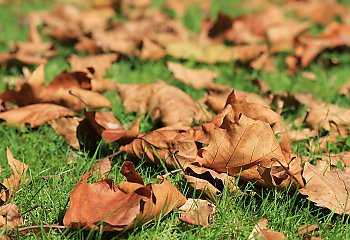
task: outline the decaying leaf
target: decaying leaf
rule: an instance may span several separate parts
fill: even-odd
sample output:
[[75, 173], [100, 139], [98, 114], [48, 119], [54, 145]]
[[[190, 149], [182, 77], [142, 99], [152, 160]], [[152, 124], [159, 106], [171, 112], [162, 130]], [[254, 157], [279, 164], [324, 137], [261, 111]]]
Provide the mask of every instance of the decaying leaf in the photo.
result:
[[303, 195], [307, 195], [309, 200], [315, 202], [318, 206], [325, 207], [336, 213], [341, 214], [349, 214], [350, 212], [349, 196], [350, 184], [350, 175], [345, 171], [338, 169], [329, 169], [329, 167], [325, 169], [321, 164], [314, 166], [309, 163], [305, 163], [303, 174], [303, 178], [305, 179], [306, 183], [306, 187], [298, 191]]
[[250, 240], [256, 240], [260, 239], [267, 240], [287, 240], [283, 233], [268, 229], [267, 224], [268, 226], [268, 221], [266, 218], [262, 218], [257, 222], [248, 238]]
[[216, 206], [206, 200], [196, 199], [189, 198], [184, 205], [179, 208], [180, 216], [180, 220], [186, 223], [193, 225], [199, 225], [208, 227], [216, 211]]
[[119, 231], [132, 228], [136, 225], [140, 225], [152, 219], [157, 219], [165, 215], [175, 208], [183, 205], [186, 201], [185, 197], [169, 182], [165, 180], [160, 184], [152, 184], [145, 186], [141, 178], [135, 170], [134, 165], [130, 162], [124, 162], [121, 172], [126, 176], [127, 180], [122, 182], [115, 186], [113, 185], [114, 181], [110, 179], [106, 179], [101, 181], [90, 184], [87, 182], [91, 172], [86, 173], [77, 185], [71, 194], [70, 199], [70, 205], [64, 217], [64, 226], [72, 225], [73, 228], [79, 226], [87, 229], [97, 229], [101, 228], [105, 231]]
[[8, 111], [0, 113], [0, 118], [6, 121], [10, 125], [22, 123], [23, 124], [29, 124], [30, 127], [33, 128], [37, 127], [49, 121], [68, 116], [74, 116], [74, 111], [62, 106], [51, 104], [42, 103], [40, 104], [34, 104], [18, 108], [12, 109]]
[[167, 65], [168, 69], [173, 73], [175, 78], [185, 83], [186, 84], [190, 85], [197, 89], [203, 88], [211, 85], [212, 81], [219, 76], [218, 75], [217, 73], [206, 69], [194, 69], [188, 68], [180, 64], [173, 62], [168, 62]]
[[159, 82], [147, 85], [141, 84], [119, 84], [117, 88], [119, 93], [122, 97], [126, 112], [139, 112], [143, 114], [149, 113], [153, 120], [161, 119], [161, 120], [165, 126], [178, 125], [190, 126], [195, 120], [199, 120], [203, 118], [201, 111], [194, 101], [183, 91], [175, 87], [168, 85], [163, 82]]
[[26, 173], [29, 167], [28, 165], [14, 158], [9, 148], [7, 148], [7, 155], [8, 163], [11, 168], [13, 172], [13, 174], [8, 178], [4, 179], [2, 185], [6, 188], [4, 192], [1, 192], [1, 200], [5, 202], [9, 202], [9, 201], [13, 196], [14, 193], [21, 188], [22, 183], [26, 182], [28, 180], [26, 176]]

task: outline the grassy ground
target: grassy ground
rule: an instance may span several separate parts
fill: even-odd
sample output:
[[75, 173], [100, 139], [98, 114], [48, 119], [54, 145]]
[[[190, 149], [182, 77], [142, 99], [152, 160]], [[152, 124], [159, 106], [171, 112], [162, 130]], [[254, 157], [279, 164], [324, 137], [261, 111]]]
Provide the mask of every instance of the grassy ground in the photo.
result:
[[[188, 226], [178, 220], [176, 210], [163, 219], [115, 236], [108, 235], [97, 232], [86, 233], [66, 230], [65, 231], [53, 230], [49, 232], [41, 231], [39, 236], [46, 239], [97, 239], [102, 238], [159, 239], [246, 239], [257, 220], [265, 215], [269, 220], [270, 228], [284, 233], [289, 239], [298, 239], [298, 226], [319, 223], [321, 237], [331, 239], [350, 239], [349, 217], [334, 215], [330, 211], [316, 207], [300, 195], [295, 189], [279, 190], [268, 188], [263, 189], [249, 184], [241, 184], [242, 194], [234, 195], [226, 194], [216, 203], [218, 212], [210, 228]], [[91, 167], [95, 159], [103, 157], [107, 152], [117, 148], [117, 146], [102, 143], [96, 153], [90, 153], [73, 151], [62, 137], [56, 135], [47, 124], [31, 131], [28, 127], [17, 128], [8, 126], [4, 123], [0, 123], [0, 155], [2, 170], [2, 177], [6, 177], [11, 173], [6, 163], [6, 147], [8, 146], [16, 158], [30, 165], [30, 179], [16, 195], [14, 201], [23, 211], [24, 225], [36, 224], [41, 225], [61, 222], [67, 206], [70, 193], [85, 171]], [[253, 86], [250, 80], [254, 78], [261, 79], [271, 85], [273, 91], [310, 92], [320, 99], [343, 106], [350, 106], [349, 97], [339, 97], [336, 92], [343, 82], [349, 81], [350, 71], [350, 55], [346, 52], [325, 52], [307, 70], [314, 72], [318, 76], [317, 81], [313, 82], [304, 79], [299, 75], [288, 77], [281, 57], [278, 62], [279, 70], [273, 74], [260, 73], [238, 64], [222, 64], [212, 65], [198, 64], [192, 61], [185, 62], [187, 66], [198, 67], [203, 66], [218, 72], [220, 76], [217, 83], [226, 84], [238, 89], [254, 92], [258, 91], [257, 87]], [[108, 72], [108, 76], [119, 82], [126, 83], [149, 83], [158, 79], [162, 79], [183, 89], [195, 99], [201, 98], [203, 92], [186, 86], [175, 81], [165, 65], [166, 60], [155, 62], [147, 62], [134, 58], [122, 57]], [[28, 29], [22, 24], [23, 17], [28, 11], [48, 8], [50, 4], [46, 1], [19, 1], [18, 5], [0, 6], [0, 52], [8, 51], [8, 42], [15, 40], [26, 40]], [[45, 70], [47, 79], [51, 79], [64, 69], [69, 69], [65, 58], [75, 51], [61, 45], [59, 49], [60, 55], [50, 61]], [[133, 121], [136, 115], [124, 113], [120, 98], [113, 92], [105, 93], [113, 103], [113, 112], [123, 123]], [[137, 168], [146, 182], [154, 182], [157, 175], [168, 171], [161, 167], [148, 166], [142, 162], [137, 162]], [[170, 179], [188, 198], [194, 193], [184, 182], [179, 175], [172, 175]], [[114, 166], [110, 176], [118, 182], [122, 180], [119, 173], [122, 162], [128, 157], [123, 155], [113, 158]], [[195, 31], [198, 26], [195, 19], [201, 17], [197, 9], [188, 10], [186, 24]], [[17, 76], [21, 74], [21, 68], [0, 68], [0, 85], [3, 90], [2, 76]], [[154, 128], [154, 123], [146, 116], [141, 123], [141, 132], [147, 132]], [[233, 14], [240, 15], [239, 11], [228, 11], [224, 1], [218, 1], [215, 11], [222, 8]], [[330, 67], [328, 63], [330, 58], [340, 61], [339, 65]], [[292, 119], [296, 116], [290, 112], [283, 113], [287, 119]], [[32, 239], [39, 238], [33, 234]], [[329, 225], [333, 226], [330, 230]]]

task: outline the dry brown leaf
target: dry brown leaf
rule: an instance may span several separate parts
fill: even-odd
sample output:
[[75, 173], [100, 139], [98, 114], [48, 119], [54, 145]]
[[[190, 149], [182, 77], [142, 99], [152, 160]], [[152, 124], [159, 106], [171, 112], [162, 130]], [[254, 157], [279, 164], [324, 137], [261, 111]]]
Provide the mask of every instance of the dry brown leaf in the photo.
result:
[[66, 118], [62, 117], [64, 118], [59, 118], [48, 122], [58, 135], [62, 135], [65, 138], [69, 145], [76, 149], [79, 149], [79, 142], [77, 138], [77, 128], [79, 124], [79, 122], [83, 119], [76, 117], [70, 118]]
[[177, 129], [171, 128], [160, 128], [137, 138], [133, 140], [130, 144], [121, 147], [121, 150], [127, 153], [140, 159], [145, 159], [150, 162], [156, 164], [160, 164], [160, 161], [164, 161], [167, 165], [175, 168], [184, 167], [189, 163], [195, 161], [197, 154], [197, 147], [195, 141], [186, 135], [186, 130]]
[[[50, 102], [66, 106], [75, 110], [80, 110], [86, 107], [81, 101], [83, 101], [89, 106], [93, 108], [107, 107], [111, 106], [110, 101], [102, 95], [96, 92], [90, 91], [92, 87], [91, 82], [91, 78], [84, 72], [75, 72], [69, 73], [65, 71], [55, 77], [53, 81], [47, 86], [44, 85], [44, 78], [35, 79], [33, 76], [40, 75], [38, 76], [43, 76], [44, 67], [40, 65], [32, 74], [28, 81], [25, 82], [16, 86], [14, 90], [7, 89], [1, 96], [2, 99], [21, 105], [26, 105], [36, 103], [45, 103]], [[72, 92], [76, 96], [71, 95]]]
[[350, 34], [350, 30], [349, 26], [342, 24], [335, 23], [328, 26], [324, 32], [318, 36], [314, 37], [306, 35], [298, 38], [298, 44], [295, 48], [296, 56], [300, 58], [301, 63], [301, 67], [305, 67], [309, 65], [315, 57], [325, 49], [331, 49], [342, 46], [350, 46], [350, 40], [349, 42]]
[[349, 167], [350, 165], [350, 151], [346, 151], [348, 152], [342, 152], [337, 154], [331, 153], [321, 155], [322, 162], [323, 161], [324, 161], [332, 165], [333, 166], [338, 166], [339, 161], [343, 167]]
[[70, 205], [64, 217], [64, 226], [72, 225], [74, 227], [80, 226], [89, 229], [97, 229], [101, 228], [105, 231], [119, 231], [132, 228], [136, 225], [141, 225], [154, 218], [158, 219], [166, 214], [176, 207], [182, 206], [186, 201], [185, 197], [172, 184], [165, 180], [160, 184], [151, 184], [148, 186], [143, 185], [142, 179], [135, 170], [134, 165], [130, 162], [124, 162], [121, 172], [127, 177], [127, 181], [123, 181], [116, 186], [113, 185], [114, 181], [110, 179], [106, 179], [101, 181], [90, 184], [87, 182], [91, 171], [85, 174], [79, 182], [71, 194], [70, 199]]
[[206, 63], [211, 64], [219, 62], [230, 62], [236, 59], [236, 56], [234, 55], [233, 48], [228, 47], [222, 44], [210, 45], [201, 45], [194, 42], [178, 42], [174, 43], [170, 43], [166, 45], [166, 51], [168, 55], [178, 58], [183, 59], [192, 59], [197, 61]]
[[[134, 138], [136, 138], [139, 132], [140, 118], [133, 124], [129, 130], [124, 128], [117, 118], [115, 118], [112, 112], [99, 111], [101, 112], [85, 112], [86, 119], [91, 126], [90, 128], [103, 138], [107, 142], [118, 142], [122, 144], [130, 143]], [[89, 135], [89, 132], [85, 132], [85, 134]], [[85, 124], [82, 121], [81, 124]]]
[[346, 12], [345, 11], [344, 7], [335, 1], [331, 0], [325, 0], [321, 2], [317, 0], [311, 0], [307, 1], [290, 1], [286, 6], [294, 11], [301, 17], [306, 17], [312, 21], [319, 24], [326, 24], [334, 20], [334, 17], [341, 15]]
[[173, 73], [175, 78], [180, 81], [186, 83], [184, 84], [190, 85], [197, 89], [204, 88], [211, 85], [212, 81], [219, 76], [218, 75], [217, 73], [206, 69], [194, 69], [188, 68], [180, 64], [173, 62], [167, 62], [167, 66], [169, 70]]
[[33, 128], [37, 127], [49, 121], [68, 116], [74, 116], [74, 111], [59, 105], [41, 103], [43, 104], [34, 104], [18, 108], [13, 109], [5, 112], [0, 113], [0, 118], [6, 121], [10, 125], [22, 123], [23, 124], [29, 124], [30, 127]]
[[9, 230], [13, 228], [21, 226], [23, 223], [23, 221], [21, 217], [20, 210], [18, 206], [12, 203], [10, 203], [0, 206], [0, 229], [4, 230], [5, 229]]
[[200, 109], [192, 99], [191, 97], [181, 90], [173, 86], [167, 85], [164, 81], [151, 84], [119, 84], [117, 87], [118, 91], [121, 96], [126, 112], [139, 112], [142, 114], [150, 113], [152, 119], [155, 120], [160, 119], [165, 126], [178, 125], [190, 126], [192, 124], [197, 120], [201, 120], [204, 116], [202, 114]]
[[306, 182], [306, 187], [298, 191], [303, 195], [307, 195], [309, 200], [316, 203], [316, 205], [321, 207], [325, 207], [336, 213], [341, 214], [350, 214], [350, 205], [348, 202], [350, 186], [350, 175], [345, 171], [339, 169], [335, 169], [329, 170], [329, 166], [325, 171], [324, 166], [320, 165], [314, 166], [307, 162], [304, 166], [303, 177]]
[[184, 222], [193, 225], [198, 225], [208, 227], [210, 226], [210, 223], [216, 211], [216, 206], [206, 200], [196, 199], [189, 198], [184, 205], [179, 208], [180, 217], [179, 219]]
[[189, 164], [185, 169], [183, 175], [188, 184], [192, 187], [197, 190], [203, 191], [212, 201], [215, 201], [216, 197], [220, 195], [224, 191], [224, 187], [228, 188], [229, 192], [233, 194], [240, 192], [239, 188], [236, 186], [236, 182], [235, 178], [225, 173], [218, 173], [210, 169], [194, 165], [195, 164]]
[[287, 239], [284, 235], [284, 234], [267, 228], [268, 222], [269, 221], [265, 218], [262, 218], [257, 222], [248, 238], [250, 240], [256, 240], [260, 239], [267, 240], [287, 240]]
[[144, 60], [158, 60], [166, 56], [166, 53], [164, 49], [161, 45], [154, 41], [148, 38], [146, 38], [142, 40], [142, 47], [139, 54], [139, 57]]
[[310, 128], [305, 128], [301, 130], [293, 130], [289, 132], [290, 136], [292, 141], [301, 141], [309, 139], [311, 137], [316, 137], [318, 133], [319, 132], [315, 130], [311, 130]]
[[311, 105], [308, 115], [305, 120], [306, 124], [312, 129], [321, 130], [319, 129], [324, 129], [328, 131], [334, 131], [338, 132], [342, 137], [347, 135], [346, 131], [349, 129], [350, 117], [350, 109], [344, 108], [338, 106], [333, 104], [319, 103], [315, 103]]
[[306, 22], [287, 21], [279, 25], [274, 26], [268, 29], [267, 32], [267, 37], [271, 45], [271, 51], [274, 53], [289, 50], [293, 48], [294, 44], [294, 42], [298, 36], [309, 28], [311, 24], [307, 22]]
[[319, 228], [319, 225], [317, 224], [311, 224], [313, 225], [300, 226], [298, 229], [298, 234], [300, 235], [304, 235], [304, 234], [313, 232]]
[[268, 5], [262, 12], [257, 14], [244, 16], [235, 20], [233, 24], [232, 30], [227, 33], [228, 40], [232, 41], [237, 44], [248, 43], [248, 44], [259, 43], [264, 40], [267, 29], [275, 25], [281, 24], [285, 21], [284, 14], [278, 6]]
[[117, 60], [117, 54], [101, 54], [99, 55], [95, 55], [84, 57], [78, 57], [75, 55], [71, 56], [68, 60], [69, 63], [72, 68], [73, 71], [86, 71], [88, 67], [89, 68], [93, 68], [94, 72], [94, 74], [98, 79], [102, 79], [106, 72], [111, 66], [112, 62], [113, 62]]
[[111, 162], [108, 157], [101, 159], [96, 162], [92, 167], [92, 173], [93, 173], [97, 174], [99, 178], [103, 178], [107, 176], [107, 175], [110, 171], [112, 167]]
[[277, 140], [269, 125], [263, 121], [250, 119], [243, 114], [240, 117], [237, 121], [234, 120], [234, 116], [232, 112], [230, 112], [225, 117], [221, 126], [210, 133], [210, 141], [207, 147], [203, 147], [202, 158], [198, 160], [203, 166], [219, 172], [227, 172], [231, 175], [235, 174], [239, 174], [241, 179], [250, 181], [261, 180], [258, 171], [253, 167], [259, 164], [259, 166], [270, 168], [274, 165], [287, 167], [287, 165]]
[[[233, 88], [223, 85], [213, 84], [205, 89], [208, 91], [208, 96], [205, 103], [210, 108], [217, 113], [218, 113], [222, 112], [226, 105], [228, 96], [232, 93]], [[269, 107], [269, 106], [264, 99], [260, 96], [256, 94], [238, 90], [235, 89], [235, 94], [237, 97], [237, 99], [245, 99], [249, 103], [254, 103], [262, 105]]]
[[233, 89], [231, 93], [227, 99], [227, 104], [231, 104], [234, 111], [236, 121], [242, 113], [243, 114], [252, 119], [257, 120], [261, 120], [271, 125], [275, 133], [279, 133], [279, 132], [283, 131], [284, 124], [281, 115], [273, 111], [270, 107], [265, 104], [262, 104], [254, 102], [248, 102], [245, 97], [239, 99], [236, 95]]
[[28, 165], [14, 158], [9, 148], [7, 148], [7, 155], [8, 163], [11, 168], [13, 172], [13, 174], [8, 178], [4, 179], [2, 184], [6, 189], [4, 190], [6, 191], [1, 193], [1, 200], [5, 202], [9, 202], [12, 198], [14, 193], [21, 188], [22, 183], [26, 182], [29, 179], [26, 177], [26, 173], [29, 167]]

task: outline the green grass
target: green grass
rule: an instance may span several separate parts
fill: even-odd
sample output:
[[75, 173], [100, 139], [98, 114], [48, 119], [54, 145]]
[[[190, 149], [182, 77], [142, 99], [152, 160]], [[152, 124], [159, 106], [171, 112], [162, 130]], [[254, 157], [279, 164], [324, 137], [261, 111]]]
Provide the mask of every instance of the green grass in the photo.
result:
[[[41, 231], [38, 235], [27, 236], [22, 238], [35, 239], [39, 237], [46, 239], [98, 239], [103, 238], [158, 239], [246, 239], [259, 218], [267, 216], [270, 228], [284, 233], [289, 239], [298, 239], [298, 226], [318, 223], [320, 227], [320, 237], [331, 239], [350, 239], [349, 216], [335, 215], [329, 211], [318, 207], [304, 198], [294, 189], [281, 190], [270, 188], [260, 188], [249, 183], [240, 183], [242, 194], [232, 195], [227, 192], [216, 203], [218, 211], [210, 228], [189, 226], [179, 221], [175, 210], [164, 218], [126, 232], [112, 235], [98, 232], [88, 232], [64, 230]], [[102, 143], [95, 154], [72, 150], [62, 137], [56, 135], [48, 125], [32, 130], [25, 126], [17, 128], [0, 123], [0, 155], [3, 179], [11, 174], [6, 162], [6, 146], [10, 147], [14, 157], [30, 165], [29, 174], [30, 179], [15, 196], [14, 201], [22, 210], [25, 226], [35, 224], [39, 225], [60, 223], [67, 208], [70, 193], [84, 173], [90, 168], [96, 159], [104, 157], [106, 152], [116, 151], [118, 146]], [[277, 58], [279, 69], [276, 73], [270, 74], [258, 72], [240, 64], [218, 64], [214, 65], [198, 64], [192, 61], [182, 61], [185, 65], [193, 67], [206, 67], [219, 73], [218, 83], [230, 85], [235, 88], [252, 92], [258, 92], [257, 86], [252, 85], [250, 80], [256, 78], [264, 81], [271, 85], [273, 91], [310, 92], [323, 101], [349, 107], [349, 96], [341, 97], [337, 95], [337, 91], [342, 83], [348, 81], [350, 60], [348, 52], [325, 52], [306, 70], [314, 72], [318, 78], [314, 83], [304, 79], [299, 75], [287, 76], [282, 58]], [[109, 69], [107, 76], [121, 83], [149, 83], [161, 79], [184, 90], [195, 99], [199, 99], [205, 91], [194, 89], [176, 81], [166, 67], [166, 60], [178, 60], [170, 58], [158, 62], [142, 61], [136, 58], [122, 58]], [[21, 20], [28, 11], [51, 7], [46, 1], [32, 1], [21, 1], [15, 6], [6, 5], [0, 7], [0, 52], [8, 51], [8, 42], [27, 39], [28, 30]], [[45, 70], [47, 80], [50, 80], [64, 69], [69, 69], [66, 59], [74, 50], [65, 46], [59, 46], [60, 56], [50, 60]], [[121, 100], [114, 91], [110, 91], [105, 94], [113, 103], [113, 113], [124, 123], [136, 120], [135, 114], [125, 114]], [[137, 169], [146, 182], [155, 182], [157, 175], [165, 173], [165, 169], [160, 166], [150, 166], [141, 161], [136, 164]], [[123, 161], [130, 158], [124, 155], [113, 158], [113, 169], [109, 176], [119, 182], [123, 179], [119, 172]], [[202, 17], [199, 11], [194, 9], [187, 11], [186, 25], [194, 31], [198, 31], [198, 18]], [[169, 178], [188, 197], [192, 197], [193, 192], [178, 173]], [[21, 76], [21, 69], [15, 66], [0, 69], [0, 81], [3, 88], [2, 76]], [[155, 124], [146, 115], [141, 124], [141, 132], [147, 132], [153, 129]], [[240, 12], [229, 11], [225, 0], [220, 0], [213, 9], [217, 12], [222, 8], [234, 15], [244, 15]], [[339, 60], [340, 65], [330, 67], [326, 63], [330, 58]], [[308, 151], [300, 145], [294, 145], [294, 151], [303, 152]], [[296, 117], [292, 111], [285, 114], [290, 121]], [[335, 146], [333, 151], [344, 150], [343, 146]], [[68, 159], [74, 159], [68, 163]], [[329, 225], [333, 226], [330, 230]]]

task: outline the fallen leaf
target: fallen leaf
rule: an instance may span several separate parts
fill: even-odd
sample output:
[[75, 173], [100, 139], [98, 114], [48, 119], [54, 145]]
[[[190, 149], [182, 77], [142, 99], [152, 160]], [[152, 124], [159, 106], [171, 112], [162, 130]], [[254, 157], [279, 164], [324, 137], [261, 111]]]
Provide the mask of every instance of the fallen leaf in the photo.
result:
[[[7, 88], [5, 92], [0, 95], [1, 99], [21, 105], [26, 105], [36, 103], [46, 103], [50, 102], [66, 106], [75, 110], [81, 110], [86, 106], [80, 101], [83, 101], [92, 108], [109, 107], [111, 104], [107, 98], [96, 92], [91, 91], [91, 80], [85, 72], [76, 72], [70, 73], [63, 71], [62, 73], [55, 77], [51, 83], [47, 86], [44, 85], [44, 79], [40, 78], [40, 82], [36, 79], [30, 82], [31, 78], [26, 82], [17, 86], [14, 90]], [[33, 76], [38, 75], [43, 75], [44, 68], [41, 66], [34, 71]]]
[[125, 229], [129, 229], [137, 225], [141, 225], [154, 218], [158, 219], [165, 215], [176, 207], [182, 206], [186, 201], [185, 197], [172, 184], [165, 180], [160, 184], [151, 184], [146, 186], [137, 179], [142, 179], [136, 172], [132, 162], [124, 162], [121, 172], [126, 175], [127, 180], [120, 183], [116, 186], [113, 185], [114, 181], [110, 179], [106, 179], [89, 185], [88, 181], [91, 171], [85, 174], [79, 182], [71, 194], [70, 199], [70, 205], [64, 217], [63, 221], [65, 226], [71, 225], [73, 227], [81, 226], [86, 229], [97, 229], [101, 228], [105, 231], [121, 231]]
[[197, 147], [195, 141], [186, 135], [186, 131], [179, 129], [160, 128], [144, 135], [136, 138], [131, 143], [121, 147], [121, 150], [127, 153], [140, 159], [145, 159], [150, 162], [156, 164], [160, 164], [162, 160], [166, 165], [177, 168], [181, 167], [185, 167], [188, 163], [195, 161], [197, 154]]
[[212, 201], [215, 201], [216, 197], [220, 196], [224, 190], [225, 186], [229, 191], [230, 193], [234, 194], [240, 191], [238, 187], [236, 186], [236, 182], [235, 178], [225, 173], [218, 173], [210, 169], [194, 165], [195, 164], [189, 164], [185, 169], [183, 176], [190, 186], [197, 190], [203, 191]]
[[342, 95], [346, 95], [350, 93], [350, 82], [345, 82], [347, 83], [342, 84], [339, 90], [338, 91], [339, 94]]
[[301, 141], [306, 140], [313, 137], [316, 137], [318, 133], [319, 132], [315, 130], [311, 130], [310, 128], [305, 128], [301, 130], [293, 130], [289, 132], [290, 136], [290, 137], [292, 140], [293, 141]]
[[200, 45], [193, 42], [177, 42], [175, 43], [171, 43], [166, 45], [166, 51], [168, 55], [178, 58], [183, 59], [192, 59], [197, 61], [206, 63], [211, 64], [221, 62], [230, 62], [235, 60], [235, 56], [233, 52], [233, 48], [228, 47], [224, 45]]
[[307, 162], [304, 166], [303, 177], [306, 182], [306, 187], [298, 191], [303, 195], [307, 195], [309, 200], [316, 203], [316, 205], [321, 207], [325, 207], [336, 213], [341, 214], [350, 214], [350, 206], [348, 203], [350, 184], [350, 175], [346, 172], [339, 169], [335, 169], [329, 170], [329, 168], [325, 170], [321, 165], [314, 166]]
[[[260, 175], [254, 166], [259, 165], [268, 168], [274, 165], [287, 167], [282, 151], [274, 134], [270, 126], [263, 121], [250, 119], [243, 114], [240, 117], [237, 121], [234, 120], [234, 116], [232, 112], [229, 112], [225, 117], [221, 126], [210, 133], [210, 141], [207, 147], [203, 147], [202, 158], [198, 160], [201, 165], [219, 172], [227, 172], [231, 175], [239, 175], [241, 179], [249, 181], [261, 180]], [[277, 163], [274, 159], [278, 160]]]
[[7, 155], [8, 163], [11, 168], [13, 172], [13, 174], [8, 178], [4, 179], [2, 184], [6, 189], [4, 190], [6, 191], [1, 193], [1, 200], [7, 203], [8, 202], [12, 199], [14, 193], [20, 189], [23, 183], [25, 182], [29, 179], [26, 177], [26, 173], [29, 167], [28, 165], [14, 158], [9, 148], [7, 148]]
[[110, 172], [112, 167], [111, 162], [108, 157], [105, 158], [101, 159], [96, 162], [92, 167], [92, 173], [96, 173], [100, 179], [101, 178], [106, 177], [109, 172]]
[[106, 72], [111, 66], [112, 62], [116, 61], [117, 59], [117, 54], [101, 54], [99, 55], [92, 55], [85, 57], [79, 57], [75, 55], [71, 56], [68, 60], [69, 63], [72, 68], [73, 71], [86, 71], [87, 68], [93, 68], [94, 72], [94, 74], [98, 79], [102, 79]]
[[254, 102], [248, 102], [245, 97], [239, 99], [236, 95], [234, 89], [230, 94], [227, 99], [227, 104], [231, 104], [235, 115], [236, 121], [242, 113], [243, 114], [248, 117], [255, 120], [261, 120], [269, 124], [273, 127], [274, 132], [277, 133], [283, 131], [283, 125], [284, 125], [282, 117], [277, 113], [273, 111], [270, 107], [265, 104], [262, 104]]
[[304, 234], [313, 232], [319, 228], [319, 225], [317, 224], [311, 224], [313, 225], [300, 226], [298, 229], [298, 234], [300, 235], [304, 235]]
[[265, 218], [262, 218], [257, 222], [248, 238], [250, 240], [264, 239], [265, 240], [284, 240], [288, 239], [284, 236], [284, 234], [267, 228], [268, 222], [269, 221]]
[[118, 84], [117, 89], [123, 101], [126, 112], [138, 112], [142, 114], [150, 113], [152, 120], [160, 119], [165, 126], [178, 125], [190, 126], [196, 120], [200, 120], [205, 116], [202, 116], [201, 111], [191, 97], [181, 90], [175, 87], [168, 85], [164, 81], [151, 84]]
[[196, 199], [188, 198], [190, 199], [187, 199], [186, 203], [179, 208], [180, 217], [179, 219], [184, 222], [193, 225], [198, 225], [208, 227], [210, 226], [210, 223], [216, 211], [216, 206], [206, 200]]
[[77, 134], [76, 134], [79, 123], [82, 119], [77, 117], [69, 118], [61, 117], [63, 118], [58, 118], [49, 122], [50, 125], [55, 131], [58, 135], [62, 135], [65, 138], [69, 145], [76, 149], [79, 149], [79, 142], [77, 138]]
[[30, 127], [33, 128], [37, 127], [49, 121], [68, 116], [74, 116], [74, 111], [71, 110], [65, 107], [53, 104], [47, 104], [43, 103], [41, 104], [34, 104], [22, 107], [17, 108], [4, 112], [0, 113], [0, 118], [6, 121], [10, 125], [22, 123], [23, 124], [29, 124]]
[[167, 62], [167, 66], [169, 70], [173, 73], [175, 78], [188, 85], [190, 85], [197, 89], [204, 88], [210, 85], [214, 79], [218, 77], [218, 73], [205, 69], [194, 69], [188, 68], [180, 64], [173, 62]]
[[18, 206], [12, 203], [10, 203], [0, 206], [0, 229], [5, 230], [5, 229], [9, 230], [13, 228], [21, 226], [23, 223], [23, 221], [20, 214], [20, 210]]

